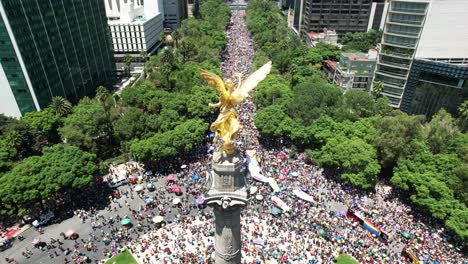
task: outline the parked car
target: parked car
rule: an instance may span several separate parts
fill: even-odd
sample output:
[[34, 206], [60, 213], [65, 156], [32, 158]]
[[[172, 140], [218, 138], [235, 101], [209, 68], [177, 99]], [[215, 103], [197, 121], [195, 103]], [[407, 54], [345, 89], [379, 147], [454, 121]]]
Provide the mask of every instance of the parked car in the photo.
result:
[[54, 214], [52, 211], [49, 211], [39, 216], [39, 218], [32, 222], [32, 225], [36, 227], [38, 227], [44, 225], [45, 225], [56, 216]]
[[125, 184], [126, 183], [126, 179], [120, 179], [116, 180], [112, 180], [112, 181], [108, 183], [108, 186], [111, 188], [116, 188]]
[[1, 241], [0, 242], [0, 252], [2, 252], [11, 247], [12, 245], [11, 239], [6, 239]]

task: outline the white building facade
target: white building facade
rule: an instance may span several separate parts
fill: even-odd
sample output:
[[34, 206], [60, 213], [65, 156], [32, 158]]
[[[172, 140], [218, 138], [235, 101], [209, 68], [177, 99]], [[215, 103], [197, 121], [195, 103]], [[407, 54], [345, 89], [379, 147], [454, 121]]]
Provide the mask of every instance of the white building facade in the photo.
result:
[[115, 55], [118, 57], [128, 53], [134, 56], [139, 56], [140, 52], [144, 51], [148, 54], [154, 53], [160, 45], [159, 37], [163, 29], [163, 4], [162, 0], [105, 0], [106, 14], [108, 18], [108, 24], [112, 38], [112, 42]]

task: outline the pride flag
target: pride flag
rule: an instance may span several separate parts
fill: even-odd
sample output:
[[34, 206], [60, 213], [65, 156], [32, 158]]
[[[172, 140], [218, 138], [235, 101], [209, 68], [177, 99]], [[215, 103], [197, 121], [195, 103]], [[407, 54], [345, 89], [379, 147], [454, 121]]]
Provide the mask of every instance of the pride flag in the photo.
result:
[[366, 219], [365, 219], [362, 225], [363, 225], [364, 228], [368, 230], [373, 234], [378, 237], [380, 235], [380, 231], [379, 228], [374, 225], [370, 220]]

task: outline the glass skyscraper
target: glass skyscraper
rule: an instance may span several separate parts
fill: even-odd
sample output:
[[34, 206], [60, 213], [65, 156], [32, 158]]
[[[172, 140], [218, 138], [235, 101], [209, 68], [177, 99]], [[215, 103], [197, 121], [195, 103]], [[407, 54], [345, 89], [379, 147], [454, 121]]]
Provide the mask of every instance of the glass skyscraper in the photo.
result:
[[105, 13], [104, 2], [100, 0], [0, 0], [0, 58], [1, 62], [0, 77], [0, 95], [2, 99], [2, 105], [0, 111], [11, 116], [20, 116], [29, 111], [39, 110], [48, 106], [53, 96], [62, 96], [75, 103], [85, 96], [92, 96], [99, 85], [111, 86], [115, 79], [115, 68], [110, 36]]

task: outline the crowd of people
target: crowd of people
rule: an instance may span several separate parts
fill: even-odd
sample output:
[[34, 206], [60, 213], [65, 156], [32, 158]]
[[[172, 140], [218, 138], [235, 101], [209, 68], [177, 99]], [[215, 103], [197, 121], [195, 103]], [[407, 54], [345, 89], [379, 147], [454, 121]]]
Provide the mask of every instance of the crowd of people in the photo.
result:
[[[303, 155], [294, 153], [284, 146], [286, 142], [271, 142], [260, 138], [254, 126], [255, 107], [251, 96], [237, 108], [243, 129], [236, 140], [241, 150], [249, 148], [255, 150], [264, 175], [277, 180], [281, 191], [273, 192], [269, 184], [249, 179], [250, 188], [261, 194], [261, 200], [252, 194], [241, 215], [242, 263], [332, 263], [340, 253], [345, 253], [352, 256], [361, 263], [409, 263], [402, 255], [402, 247], [411, 247], [417, 257], [428, 263], [466, 263], [466, 259], [456, 246], [451, 245], [443, 227], [411, 209], [399, 200], [387, 186], [379, 185], [375, 192], [370, 194], [340, 184], [338, 177], [324, 173], [323, 169], [306, 163]], [[196, 202], [206, 189], [204, 177], [211, 168], [212, 138], [208, 135], [203, 145], [190, 155], [179, 160], [163, 162], [146, 174], [140, 165], [132, 163], [124, 168], [128, 177], [141, 176], [143, 186], [154, 185], [154, 189], [146, 188], [137, 189], [136, 184], [111, 196], [107, 209], [115, 213], [116, 217], [105, 217], [96, 210], [74, 212], [81, 217], [83, 223], [91, 225], [93, 230], [90, 234], [80, 234], [80, 238], [74, 241], [72, 248], [63, 248], [59, 242], [51, 242], [57, 249], [46, 249], [51, 259], [63, 253], [65, 257], [64, 263], [80, 263], [88, 251], [100, 252], [104, 258], [109, 258], [124, 250], [128, 250], [143, 263], [214, 263], [214, 216], [210, 208]], [[252, 40], [244, 21], [245, 10], [233, 10], [226, 32], [229, 40], [223, 57], [224, 61], [222, 67], [225, 79], [236, 81], [234, 73], [242, 73], [246, 78], [251, 69], [254, 52]], [[386, 244], [346, 215], [346, 208], [351, 206], [390, 235]], [[278, 197], [292, 209], [273, 214], [271, 210], [275, 207], [271, 200], [273, 196]], [[312, 197], [313, 201], [302, 200], [292, 193], [298, 187]], [[112, 177], [120, 176], [119, 168], [113, 166], [110, 171]], [[407, 231], [412, 238], [405, 238], [400, 235], [402, 231]], [[183, 189], [177, 194], [172, 191], [174, 186], [179, 186]], [[136, 206], [128, 201], [134, 199], [142, 201]], [[163, 216], [165, 221], [155, 220], [155, 216]], [[122, 224], [122, 219], [130, 219], [130, 224]], [[27, 248], [24, 254], [29, 258], [31, 251]]]

